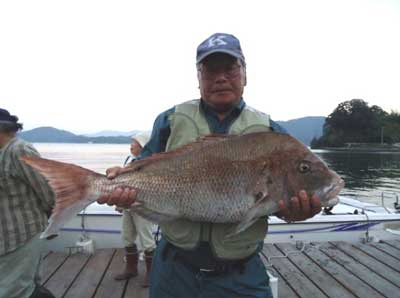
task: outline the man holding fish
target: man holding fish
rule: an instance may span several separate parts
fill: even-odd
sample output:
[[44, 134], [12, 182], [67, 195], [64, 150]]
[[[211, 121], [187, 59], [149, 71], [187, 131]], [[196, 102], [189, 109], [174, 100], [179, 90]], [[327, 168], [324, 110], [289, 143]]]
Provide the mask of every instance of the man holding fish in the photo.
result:
[[[114, 280], [125, 280], [138, 276], [138, 270], [139, 252], [143, 252], [146, 270], [145, 276], [142, 283], [142, 287], [148, 288], [149, 284], [151, 268], [153, 253], [156, 246], [153, 234], [153, 225], [152, 223], [129, 209], [125, 209], [117, 208], [118, 211], [123, 213], [122, 220], [122, 237], [125, 249], [125, 258], [126, 262], [125, 267], [122, 272], [114, 276]], [[131, 137], [130, 155], [126, 159], [123, 166], [127, 166], [131, 163], [134, 162], [149, 139], [151, 135], [148, 133], [139, 133]], [[139, 250], [136, 242], [140, 243]]]
[[40, 156], [34, 147], [17, 137], [16, 133], [22, 129], [22, 124], [18, 122], [18, 117], [10, 114], [7, 110], [0, 108], [0, 298], [50, 298], [54, 297], [47, 289], [40, 285], [39, 267], [41, 259], [43, 241], [39, 239], [39, 235], [46, 226], [48, 217], [54, 204], [54, 195], [43, 177], [19, 159], [23, 156]]
[[[300, 180], [298, 184], [289, 172], [280, 183], [270, 173], [281, 171], [279, 157], [272, 160], [255, 165], [250, 172], [268, 173], [268, 178], [256, 179], [245, 187], [251, 188], [253, 208], [248, 209], [239, 223], [198, 216], [187, 218], [169, 218], [157, 213], [148, 214], [138, 201], [141, 193], [140, 187], [118, 187], [111, 194], [102, 196], [97, 202], [126, 207], [134, 204], [138, 211], [160, 223], [162, 238], [156, 250], [153, 261], [150, 294], [150, 298], [205, 297], [243, 297], [266, 298], [272, 296], [265, 268], [258, 254], [262, 247], [268, 226], [266, 215], [273, 213], [287, 221], [306, 220], [321, 211], [320, 197], [329, 191], [333, 196], [326, 199], [332, 202], [343, 183], [337, 176], [333, 178], [321, 167], [327, 187], [323, 191], [305, 192], [306, 184], [312, 184], [311, 180]], [[178, 155], [185, 151], [198, 150], [197, 157], [206, 160], [210, 158], [209, 167], [198, 171], [204, 171], [203, 178], [187, 178], [185, 183], [191, 182], [192, 196], [202, 197], [202, 191], [206, 203], [208, 193], [202, 189], [204, 176], [217, 177], [211, 193], [219, 192], [234, 197], [233, 189], [240, 181], [233, 177], [234, 184], [225, 183], [229, 175], [219, 171], [225, 166], [229, 168], [229, 173], [233, 173], [241, 164], [224, 163], [223, 159], [230, 159], [230, 151], [242, 145], [231, 137], [222, 135], [248, 135], [247, 143], [258, 142], [257, 132], [279, 132], [265, 135], [271, 143], [277, 142], [281, 146], [286, 139], [280, 132], [284, 132], [269, 116], [246, 105], [242, 97], [243, 91], [246, 84], [246, 65], [244, 56], [238, 39], [232, 35], [217, 32], [198, 45], [196, 63], [201, 99], [186, 102], [179, 104], [159, 115], [155, 121], [151, 138], [141, 153], [140, 159], [150, 156], [150, 168], [152, 158], [156, 161], [161, 159]], [[216, 217], [229, 213], [235, 204], [218, 207], [218, 202], [204, 206], [200, 204], [188, 206], [188, 212], [205, 207], [205, 213], [216, 213]], [[312, 165], [322, 163], [310, 153], [303, 153], [309, 157], [296, 164], [296, 169], [301, 173], [310, 173]], [[218, 142], [232, 142], [223, 151], [219, 158], [214, 160], [205, 153], [209, 147]], [[245, 161], [258, 154], [257, 148], [239, 151], [238, 155]], [[127, 171], [121, 168], [114, 168], [108, 171], [108, 179], [116, 179]], [[278, 183], [283, 185], [280, 190], [281, 197], [272, 197]], [[197, 142], [191, 143], [200, 137], [211, 134], [219, 134], [201, 139]], [[291, 158], [289, 154], [281, 158], [282, 164]], [[171, 193], [179, 193], [179, 188], [173, 188]], [[143, 165], [143, 170], [148, 164], [145, 158]], [[141, 165], [137, 165], [135, 170], [141, 171]], [[186, 202], [183, 198], [177, 208]], [[161, 155], [153, 155], [161, 152], [168, 152]], [[243, 192], [242, 196], [246, 197], [248, 192]], [[284, 150], [279, 149], [277, 155]], [[176, 174], [171, 170], [171, 175]], [[178, 194], [176, 200], [180, 200]]]

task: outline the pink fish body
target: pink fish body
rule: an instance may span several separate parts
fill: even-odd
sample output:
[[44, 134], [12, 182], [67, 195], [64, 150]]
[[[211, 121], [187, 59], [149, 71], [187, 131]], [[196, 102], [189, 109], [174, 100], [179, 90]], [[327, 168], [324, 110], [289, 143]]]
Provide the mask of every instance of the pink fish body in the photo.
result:
[[49, 220], [49, 225], [40, 237], [47, 238], [56, 235], [61, 227], [78, 212], [93, 202], [102, 194], [109, 193], [116, 187], [135, 187], [138, 191], [136, 203], [132, 208], [139, 214], [155, 222], [162, 222], [182, 218], [197, 221], [221, 223], [239, 223], [234, 233], [241, 232], [261, 216], [272, 214], [278, 211], [278, 201], [282, 199], [286, 201], [303, 189], [310, 195], [317, 194], [320, 198], [323, 206], [332, 206], [338, 203], [337, 195], [344, 186], [343, 180], [303, 144], [289, 135], [270, 132], [261, 132], [237, 136], [228, 136], [214, 135], [203, 137], [192, 143], [170, 152], [157, 154], [134, 163], [129, 171], [111, 180], [102, 175], [75, 165], [33, 157], [22, 157], [24, 161], [45, 175], [56, 195], [56, 205]]

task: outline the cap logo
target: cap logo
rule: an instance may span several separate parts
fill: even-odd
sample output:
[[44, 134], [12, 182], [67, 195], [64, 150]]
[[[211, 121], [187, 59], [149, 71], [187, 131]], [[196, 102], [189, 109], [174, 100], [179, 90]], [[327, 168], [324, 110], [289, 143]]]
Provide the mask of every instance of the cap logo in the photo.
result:
[[220, 35], [219, 36], [215, 36], [210, 38], [208, 41], [208, 48], [223, 45], [227, 45], [227, 42], [223, 39], [227, 37], [226, 36]]

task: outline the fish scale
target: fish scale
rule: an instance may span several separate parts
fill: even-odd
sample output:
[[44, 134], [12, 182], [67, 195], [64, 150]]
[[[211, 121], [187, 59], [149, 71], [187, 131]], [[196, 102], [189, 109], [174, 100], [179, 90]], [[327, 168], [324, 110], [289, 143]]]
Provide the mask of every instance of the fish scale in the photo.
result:
[[259, 132], [236, 136], [214, 135], [203, 137], [187, 145], [172, 151], [155, 155], [133, 163], [130, 167], [124, 168], [123, 173], [111, 180], [102, 175], [77, 166], [39, 158], [23, 157], [24, 161], [42, 173], [48, 180], [56, 195], [56, 204], [46, 230], [42, 236], [46, 237], [57, 233], [60, 227], [77, 212], [104, 194], [110, 193], [117, 187], [132, 187], [137, 189], [136, 204], [132, 205], [132, 210], [155, 222], [161, 222], [184, 218], [188, 220], [221, 223], [238, 223], [239, 230], [243, 230], [257, 218], [278, 211], [278, 201], [282, 199], [286, 201], [303, 189], [310, 195], [319, 194], [323, 206], [329, 206], [337, 202], [335, 198], [344, 185], [343, 180], [303, 144], [289, 135], [271, 132]]

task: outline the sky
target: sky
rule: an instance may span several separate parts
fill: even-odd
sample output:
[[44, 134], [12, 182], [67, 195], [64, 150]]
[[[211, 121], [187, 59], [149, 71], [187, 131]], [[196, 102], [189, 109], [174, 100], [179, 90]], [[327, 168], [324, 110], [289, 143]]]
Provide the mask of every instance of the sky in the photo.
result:
[[51, 126], [77, 133], [90, 133], [106, 130], [130, 131], [151, 129], [155, 118], [159, 113], [181, 102], [199, 97], [195, 63], [196, 47], [212, 33], [221, 32], [233, 34], [240, 40], [247, 64], [247, 85], [243, 96], [247, 104], [268, 114], [275, 120], [286, 120], [310, 116], [327, 116], [342, 102], [358, 98], [389, 111], [400, 111], [400, 0], [311, 0], [243, 1], [229, 0], [175, 1], [100, 1], [77, 0], [61, 1], [0, 1], [0, 105], [19, 117], [26, 130], [41, 126]]

